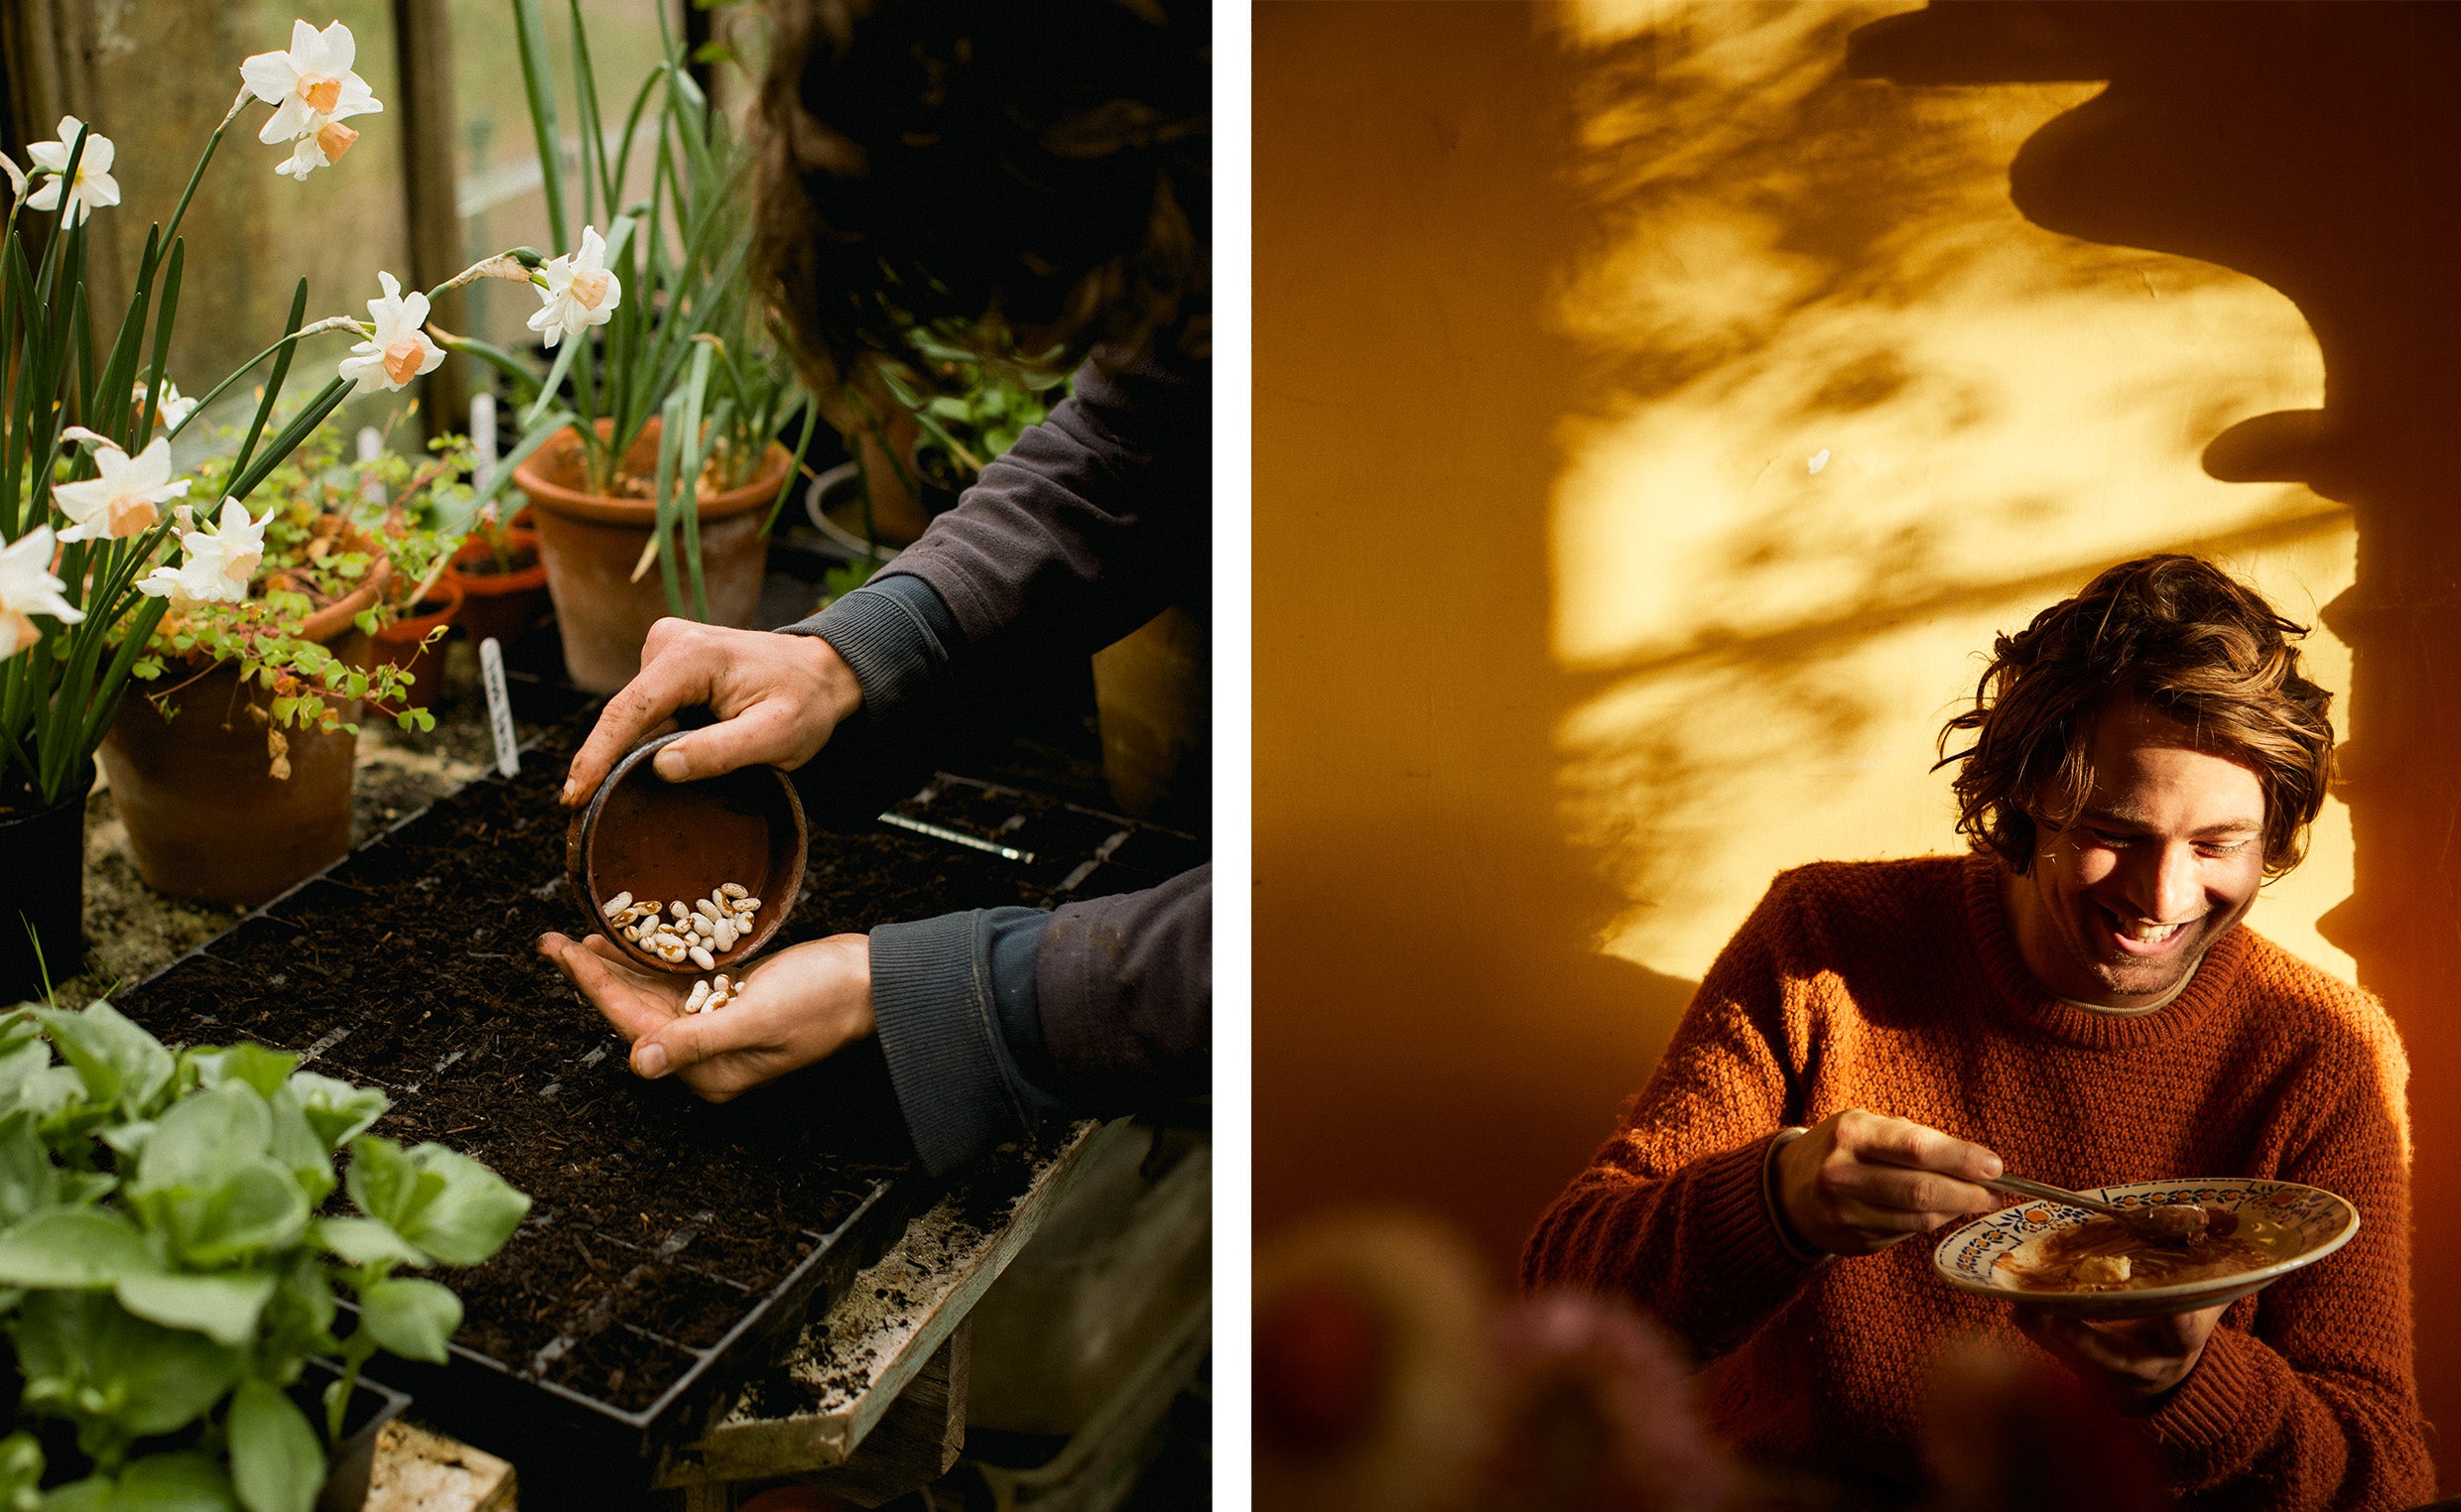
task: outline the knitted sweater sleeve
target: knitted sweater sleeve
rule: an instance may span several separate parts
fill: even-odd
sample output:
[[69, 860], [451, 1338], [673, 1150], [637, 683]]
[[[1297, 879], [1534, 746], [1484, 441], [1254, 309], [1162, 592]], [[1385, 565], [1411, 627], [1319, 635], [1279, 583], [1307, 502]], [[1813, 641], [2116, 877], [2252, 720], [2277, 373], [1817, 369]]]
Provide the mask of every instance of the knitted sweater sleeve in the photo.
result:
[[1782, 962], [1793, 924], [1789, 878], [1780, 878], [1703, 980], [1650, 1079], [1626, 1107], [1619, 1128], [1543, 1217], [1525, 1248], [1521, 1277], [1525, 1289], [1561, 1285], [1628, 1295], [1682, 1336], [1696, 1355], [1706, 1359], [1733, 1349], [1792, 1295], [1814, 1267], [1786, 1250], [1763, 1198], [1762, 1170], [1766, 1148], [1800, 1098], [1789, 1041], [1799, 1041], [1799, 1013]]
[[2434, 1497], [2436, 1488], [2413, 1378], [2409, 1284], [2409, 1199], [2403, 1100], [2407, 1067], [2393, 1027], [2373, 1004], [2348, 1041], [2322, 1050], [2307, 1078], [2316, 1094], [2280, 1165], [2281, 1177], [2340, 1194], [2360, 1209], [2362, 1228], [2342, 1250], [2230, 1310], [2189, 1377], [2146, 1422], [2187, 1510], [2262, 1505], [2296, 1512], [2413, 1507]]

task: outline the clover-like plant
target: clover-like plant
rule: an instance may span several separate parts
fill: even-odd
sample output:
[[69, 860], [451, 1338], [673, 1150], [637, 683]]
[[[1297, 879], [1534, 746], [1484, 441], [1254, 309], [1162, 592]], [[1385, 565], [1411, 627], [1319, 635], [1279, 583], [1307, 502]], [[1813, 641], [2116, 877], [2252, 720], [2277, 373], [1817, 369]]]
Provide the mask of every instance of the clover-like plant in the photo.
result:
[[[0, 1320], [25, 1381], [20, 1413], [66, 1421], [90, 1473], [41, 1493], [48, 1464], [34, 1436], [21, 1430], [0, 1443], [0, 1507], [72, 1512], [134, 1506], [309, 1512], [361, 1367], [377, 1350], [440, 1363], [462, 1310], [448, 1287], [397, 1270], [479, 1263], [504, 1244], [530, 1201], [478, 1163], [433, 1143], [408, 1149], [364, 1131], [389, 1107], [384, 1093], [298, 1069], [299, 1057], [252, 1044], [171, 1050], [102, 1001], [79, 1011], [26, 1005], [0, 1021]], [[310, 1355], [338, 1356], [344, 1371], [325, 1391], [323, 1436], [289, 1395]], [[339, 1294], [358, 1304], [358, 1325], [337, 1336]], [[337, 1156], [348, 1152], [340, 1186], [356, 1212], [333, 1212]]]

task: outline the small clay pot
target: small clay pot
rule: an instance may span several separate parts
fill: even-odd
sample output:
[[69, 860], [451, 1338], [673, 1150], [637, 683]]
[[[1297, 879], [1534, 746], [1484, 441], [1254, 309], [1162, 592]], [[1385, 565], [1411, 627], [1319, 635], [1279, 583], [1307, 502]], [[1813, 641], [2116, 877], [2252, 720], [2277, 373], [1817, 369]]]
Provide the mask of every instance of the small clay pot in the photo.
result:
[[494, 554], [488, 543], [473, 536], [455, 551], [446, 579], [459, 584], [464, 599], [454, 624], [474, 644], [492, 637], [508, 648], [541, 617], [548, 605], [548, 575], [535, 530], [507, 528], [507, 542], [515, 552], [528, 551], [532, 561], [508, 573], [474, 568], [493, 566]]
[[415, 679], [401, 700], [404, 707], [431, 708], [443, 685], [446, 661], [444, 644], [421, 645], [428, 635], [454, 622], [464, 606], [464, 590], [449, 573], [435, 584], [413, 613], [379, 628], [373, 635], [366, 666], [390, 665], [407, 671]]
[[666, 904], [699, 900], [730, 880], [763, 901], [752, 931], [727, 951], [712, 953], [720, 970], [762, 949], [789, 915], [803, 882], [809, 832], [799, 796], [783, 770], [764, 764], [690, 783], [669, 783], [657, 775], [649, 758], [686, 731], [676, 731], [644, 742], [623, 756], [568, 826], [568, 871], [573, 893], [588, 910], [588, 932], [607, 936], [626, 956], [646, 969], [686, 975], [703, 974], [695, 963], [672, 964], [608, 928], [605, 903], [623, 892]]
[[[178, 715], [167, 721], [152, 702], [132, 688], [99, 749], [100, 759], [144, 881], [167, 895], [252, 909], [345, 854], [349, 847], [355, 737], [349, 730], [285, 729], [290, 777], [271, 777], [267, 725], [248, 712], [250, 704], [265, 711], [273, 695], [252, 678], [242, 683], [236, 663], [225, 663], [196, 678], [172, 696]], [[344, 721], [356, 719], [356, 705], [341, 708]], [[184, 677], [175, 663], [169, 679]]]
[[[155, 689], [131, 684], [98, 753], [142, 877], [154, 889], [174, 897], [253, 908], [348, 852], [356, 738], [349, 730], [285, 729], [290, 778], [271, 777], [267, 724], [248, 712], [249, 704], [268, 713], [273, 695], [256, 679], [240, 680], [238, 666], [174, 662]], [[368, 640], [351, 621], [376, 601], [391, 575], [390, 562], [380, 556], [359, 587], [305, 620], [300, 638], [324, 644], [349, 665], [362, 666]], [[165, 719], [145, 693], [174, 688], [177, 718]], [[354, 701], [339, 706], [343, 722], [355, 722], [359, 707]]]
[[[585, 492], [583, 453], [579, 433], [568, 428], [515, 469], [514, 480], [532, 501], [543, 562], [560, 628], [568, 673], [576, 686], [591, 693], [612, 693], [632, 681], [650, 626], [669, 613], [661, 568], [654, 565], [636, 583], [631, 576], [651, 537], [657, 511], [653, 501]], [[748, 629], [757, 615], [767, 559], [767, 506], [776, 498], [793, 455], [773, 441], [758, 475], [741, 487], [698, 498], [698, 528], [704, 580], [712, 623]], [[635, 475], [655, 472], [662, 420], [652, 418], [626, 455], [625, 469]], [[611, 423], [599, 421], [602, 436]]]

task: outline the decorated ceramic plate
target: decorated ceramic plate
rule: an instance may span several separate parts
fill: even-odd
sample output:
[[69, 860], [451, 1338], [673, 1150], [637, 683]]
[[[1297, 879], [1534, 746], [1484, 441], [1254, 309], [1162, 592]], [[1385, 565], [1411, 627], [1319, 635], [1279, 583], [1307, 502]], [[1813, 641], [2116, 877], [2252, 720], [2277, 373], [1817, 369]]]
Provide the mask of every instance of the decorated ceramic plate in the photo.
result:
[[1939, 1279], [1960, 1290], [2069, 1316], [2122, 1319], [2193, 1311], [2236, 1300], [2335, 1252], [2359, 1230], [2356, 1207], [2335, 1194], [2298, 1184], [2245, 1179], [2144, 1181], [2087, 1190], [2087, 1195], [2124, 1208], [2165, 1202], [2193, 1202], [2232, 1216], [2214, 1220], [2212, 1235], [2186, 1247], [2155, 1244], [2127, 1234], [2116, 1220], [2052, 1200], [2027, 1200], [1964, 1224], [1937, 1244], [1932, 1262]]

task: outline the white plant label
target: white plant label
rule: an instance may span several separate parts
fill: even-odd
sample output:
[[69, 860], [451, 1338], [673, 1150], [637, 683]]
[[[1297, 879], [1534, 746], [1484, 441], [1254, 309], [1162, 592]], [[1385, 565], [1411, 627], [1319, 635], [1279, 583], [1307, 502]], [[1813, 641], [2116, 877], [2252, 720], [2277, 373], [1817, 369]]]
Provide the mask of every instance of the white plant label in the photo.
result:
[[495, 744], [497, 769], [502, 776], [509, 778], [519, 775], [519, 757], [516, 734], [510, 709], [500, 645], [494, 637], [481, 640], [478, 651], [491, 730]]

